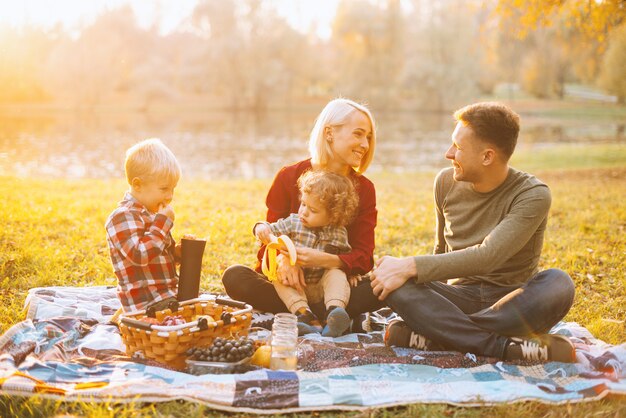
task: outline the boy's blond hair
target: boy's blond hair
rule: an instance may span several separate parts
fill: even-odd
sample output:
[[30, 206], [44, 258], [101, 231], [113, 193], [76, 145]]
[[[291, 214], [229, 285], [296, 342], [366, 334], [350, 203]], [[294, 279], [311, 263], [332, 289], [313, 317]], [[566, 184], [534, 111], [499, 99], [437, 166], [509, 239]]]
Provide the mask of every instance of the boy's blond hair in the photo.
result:
[[313, 164], [318, 164], [324, 169], [333, 156], [332, 148], [325, 137], [324, 133], [325, 127], [338, 127], [344, 125], [353, 112], [361, 112], [367, 117], [371, 125], [371, 137], [368, 142], [369, 146], [368, 150], [363, 157], [361, 161], [360, 166], [356, 168], [357, 174], [363, 174], [367, 169], [372, 161], [376, 145], [376, 125], [373, 116], [367, 107], [345, 98], [338, 98], [329, 102], [318, 116], [309, 137], [309, 151]]
[[130, 185], [135, 177], [145, 181], [151, 181], [162, 178], [166, 178], [176, 182], [180, 179], [181, 173], [181, 168], [175, 156], [163, 143], [160, 139], [152, 138], [140, 142], [132, 146], [126, 151], [125, 168], [126, 178]]
[[352, 180], [346, 176], [322, 170], [309, 170], [303, 174], [298, 180], [298, 186], [301, 194], [315, 195], [328, 212], [330, 220], [329, 224], [335, 226], [346, 226], [350, 224], [355, 216], [358, 208], [359, 198]]

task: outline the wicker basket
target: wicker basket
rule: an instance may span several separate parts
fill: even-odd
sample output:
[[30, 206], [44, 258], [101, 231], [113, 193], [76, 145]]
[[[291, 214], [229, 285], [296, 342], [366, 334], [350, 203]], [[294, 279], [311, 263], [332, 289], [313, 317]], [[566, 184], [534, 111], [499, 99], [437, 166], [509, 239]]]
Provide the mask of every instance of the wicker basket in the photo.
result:
[[138, 311], [122, 315], [119, 324], [120, 333], [126, 346], [126, 353], [130, 356], [142, 356], [181, 370], [185, 368], [186, 352], [190, 347], [205, 346], [210, 345], [216, 337], [230, 338], [248, 334], [252, 316], [252, 307], [241, 302], [221, 298], [209, 299], [198, 298], [182, 302], [177, 310], [173, 312], [169, 309], [155, 312], [154, 317], [161, 322], [166, 315], [180, 315], [186, 320], [185, 324], [173, 326], [160, 326], [141, 321], [140, 319], [146, 317], [146, 311]]

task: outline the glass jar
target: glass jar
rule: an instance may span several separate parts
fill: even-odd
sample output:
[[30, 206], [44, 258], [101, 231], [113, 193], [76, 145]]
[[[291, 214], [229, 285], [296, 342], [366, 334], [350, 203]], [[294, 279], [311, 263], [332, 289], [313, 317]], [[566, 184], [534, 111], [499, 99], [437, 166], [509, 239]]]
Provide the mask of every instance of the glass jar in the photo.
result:
[[289, 313], [278, 313], [274, 315], [274, 320], [273, 324], [279, 324], [279, 326], [283, 326], [294, 325], [297, 331], [297, 316], [293, 314]]
[[297, 319], [294, 314], [280, 313], [275, 315], [272, 328], [271, 343], [271, 349], [270, 368], [273, 370], [297, 370], [297, 339], [298, 335], [297, 324]]

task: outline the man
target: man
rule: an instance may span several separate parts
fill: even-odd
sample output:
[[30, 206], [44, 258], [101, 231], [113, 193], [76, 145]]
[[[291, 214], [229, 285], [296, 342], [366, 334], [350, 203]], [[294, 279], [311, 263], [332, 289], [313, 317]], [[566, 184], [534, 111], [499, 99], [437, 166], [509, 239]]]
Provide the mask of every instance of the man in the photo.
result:
[[400, 315], [402, 320], [393, 321], [388, 326], [385, 338], [386, 344], [425, 349], [438, 345], [449, 349], [510, 360], [575, 361], [574, 347], [566, 337], [546, 333], [570, 310], [574, 296], [574, 284], [567, 273], [553, 268], [539, 273], [538, 267], [551, 199], [549, 187], [533, 176], [508, 166], [508, 162], [516, 145], [519, 129], [519, 116], [507, 107], [497, 103], [477, 103], [458, 110], [454, 115], [457, 122], [446, 158], [452, 161], [452, 167], [441, 171], [435, 179], [436, 229], [434, 254], [404, 258], [384, 257], [376, 263], [371, 282], [374, 293]]

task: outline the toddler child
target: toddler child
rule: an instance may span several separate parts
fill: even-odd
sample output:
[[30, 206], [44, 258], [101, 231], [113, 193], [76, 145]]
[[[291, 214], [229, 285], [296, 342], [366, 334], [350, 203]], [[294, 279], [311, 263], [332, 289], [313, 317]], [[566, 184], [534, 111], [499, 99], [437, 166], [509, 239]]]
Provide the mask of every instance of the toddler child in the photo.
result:
[[[356, 214], [358, 203], [358, 195], [351, 180], [345, 176], [325, 171], [310, 170], [304, 173], [297, 181], [301, 196], [301, 203], [297, 214], [293, 214], [274, 223], [260, 222], [255, 225], [254, 234], [261, 241], [266, 244], [272, 241], [272, 236], [287, 235], [296, 245], [315, 249], [334, 254], [345, 253], [351, 251], [346, 227]], [[345, 272], [337, 268], [327, 269], [317, 267], [304, 269], [305, 288], [303, 294], [285, 282], [275, 281], [273, 283], [278, 294], [289, 310], [297, 316], [299, 333], [320, 332], [325, 336], [338, 337], [350, 326], [350, 319], [345, 309], [350, 296], [350, 286]], [[311, 310], [309, 303], [318, 303], [323, 301], [326, 308], [326, 325], [322, 330], [320, 321]]]
[[126, 153], [125, 168], [126, 177], [130, 187], [117, 207], [109, 216], [105, 225], [112, 264], [118, 280], [117, 293], [125, 312], [140, 310], [152, 307], [156, 310], [164, 309], [172, 302], [176, 300], [178, 279], [174, 265], [180, 254], [180, 246], [177, 247], [171, 233], [175, 215], [170, 203], [181, 174], [179, 163], [173, 153], [158, 139], [147, 139], [129, 148]]

